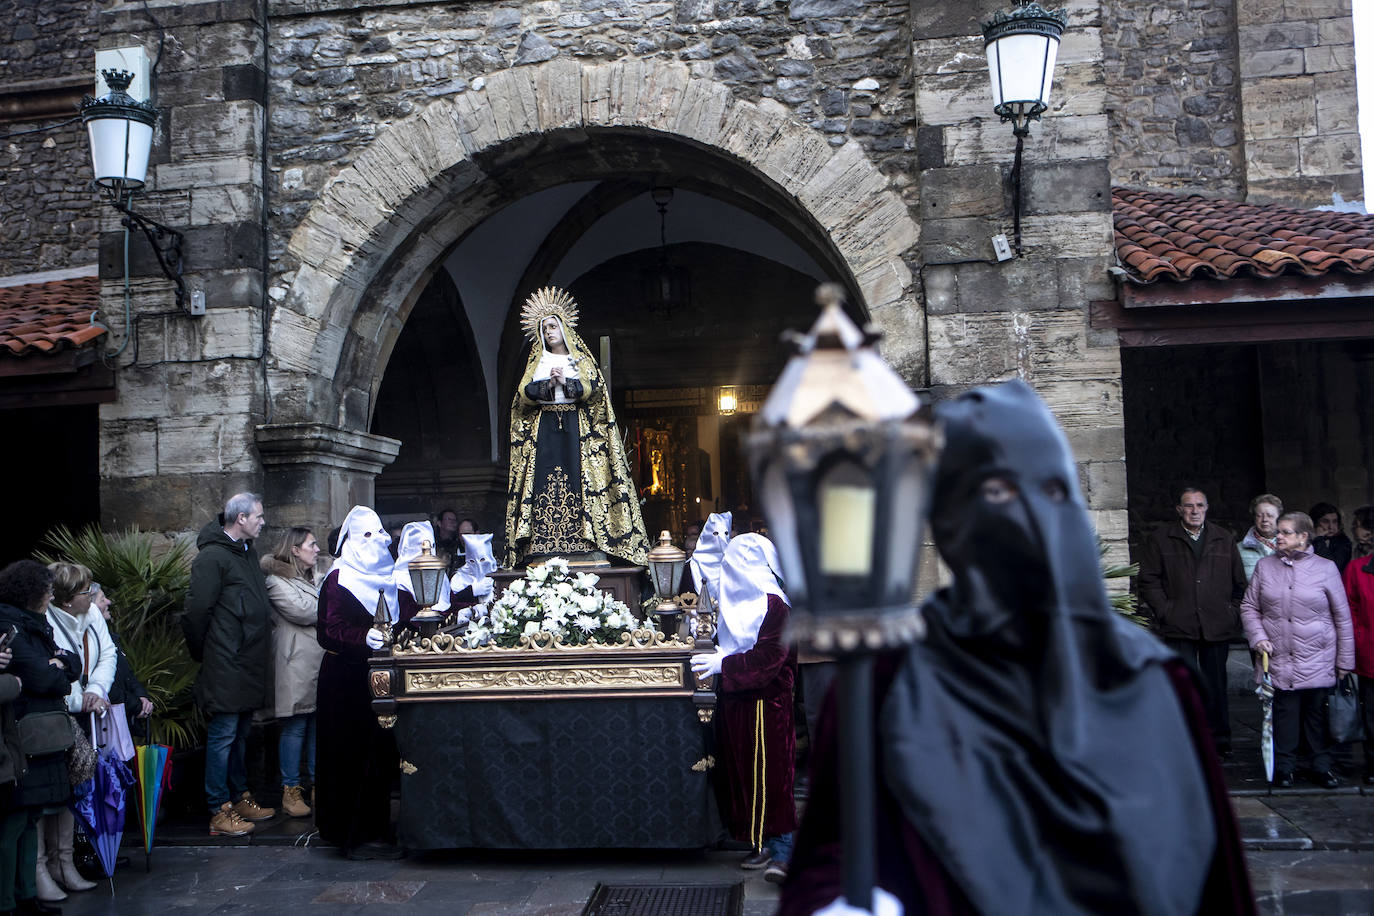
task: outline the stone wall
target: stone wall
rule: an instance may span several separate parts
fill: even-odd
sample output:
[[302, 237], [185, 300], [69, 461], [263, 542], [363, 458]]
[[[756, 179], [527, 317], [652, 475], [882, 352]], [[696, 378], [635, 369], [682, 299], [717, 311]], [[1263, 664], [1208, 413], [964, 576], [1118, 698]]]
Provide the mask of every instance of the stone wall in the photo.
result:
[[1085, 314], [1089, 301], [1114, 296], [1107, 269], [1112, 257], [1108, 132], [1102, 49], [1102, 20], [1095, 0], [1069, 2], [1070, 25], [1062, 41], [1049, 112], [1031, 128], [1025, 151], [1024, 257], [997, 263], [990, 237], [1002, 231], [1012, 236], [1010, 168], [1015, 150], [1012, 128], [993, 117], [980, 24], [1004, 4], [980, 0], [971, 3], [918, 5], [913, 8], [915, 91], [920, 128], [918, 140], [923, 273], [930, 349], [930, 385], [938, 393], [1016, 376], [1027, 380], [1041, 394], [1064, 427], [1079, 463], [1080, 479], [1100, 534], [1113, 545], [1113, 557], [1125, 559], [1126, 496], [1119, 354], [1114, 335], [1090, 332]]
[[[86, 187], [91, 167], [86, 136], [79, 122], [0, 140], [0, 276], [61, 269], [95, 262], [97, 249], [97, 197]], [[0, 0], [0, 91], [15, 92], [22, 105], [25, 87], [48, 87], [63, 78], [89, 74], [94, 86], [94, 57], [99, 28], [99, 4], [77, 0]], [[68, 113], [18, 120], [0, 119], [0, 136], [57, 124], [77, 114], [75, 107]]]
[[288, 0], [273, 4], [273, 12], [308, 11], [312, 13], [274, 22], [271, 66], [273, 170], [281, 181], [273, 255], [276, 260], [302, 215], [340, 166], [348, 164], [387, 122], [415, 115], [436, 100], [481, 89], [492, 73], [554, 60], [584, 63], [637, 59], [684, 62], [693, 76], [728, 85], [737, 100], [778, 100], [796, 120], [818, 131], [835, 147], [853, 137], [897, 186], [909, 183], [914, 155], [914, 114], [905, 57], [909, 36], [906, 0], [796, 0], [787, 4], [764, 0], [687, 0], [641, 3], [612, 0], [600, 4], [573, 2], [396, 5], [356, 12], [341, 3]]
[[[146, 192], [137, 200], [138, 209], [183, 232], [187, 290], [204, 292], [207, 315], [194, 318], [176, 307], [173, 292], [146, 243], [136, 236], [131, 259], [134, 306], [131, 324], [123, 320], [122, 237], [114, 210], [103, 208], [100, 267], [103, 305], [119, 355], [118, 401], [101, 407], [102, 520], [109, 526], [137, 525], [157, 530], [197, 529], [215, 514], [228, 492], [262, 487], [262, 465], [254, 440], [254, 426], [269, 417], [263, 384], [264, 336], [261, 179], [263, 138], [262, 28], [258, 0], [191, 2], [150, 5], [166, 32], [157, 82], [157, 102], [163, 113], [160, 148], [153, 151]], [[139, 2], [111, 2], [101, 15], [101, 47], [140, 42], [155, 59], [162, 36]]]
[[1235, 0], [1241, 62], [1241, 92], [1248, 179], [1248, 201], [1303, 206], [1328, 205], [1339, 199], [1363, 200], [1360, 138], [1357, 123], [1353, 30], [1351, 0]]
[[1162, 189], [1187, 188], [1241, 199], [1245, 186], [1245, 160], [1241, 134], [1240, 87], [1234, 0], [1160, 0], [1146, 5], [1132, 0], [1103, 0], [1103, 46], [1111, 139], [1111, 171], [1114, 184]]

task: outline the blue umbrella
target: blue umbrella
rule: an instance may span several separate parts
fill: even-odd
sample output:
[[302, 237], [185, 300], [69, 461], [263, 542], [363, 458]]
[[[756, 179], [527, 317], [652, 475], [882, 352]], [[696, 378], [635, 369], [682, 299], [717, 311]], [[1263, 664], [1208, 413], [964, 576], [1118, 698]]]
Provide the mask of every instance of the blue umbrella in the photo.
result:
[[[117, 756], [112, 747], [98, 750], [94, 776], [76, 789], [70, 807], [91, 841], [99, 857], [106, 876], [112, 876], [125, 822], [126, 792], [137, 783], [128, 767]], [[94, 734], [94, 714], [91, 715]]]

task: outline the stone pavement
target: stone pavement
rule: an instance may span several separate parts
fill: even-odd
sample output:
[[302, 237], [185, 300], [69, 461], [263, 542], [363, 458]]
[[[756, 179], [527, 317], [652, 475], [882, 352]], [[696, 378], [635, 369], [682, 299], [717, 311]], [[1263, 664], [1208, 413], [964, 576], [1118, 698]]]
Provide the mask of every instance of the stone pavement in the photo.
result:
[[[117, 872], [113, 898], [107, 882], [95, 891], [74, 895], [62, 905], [66, 914], [131, 914], [194, 911], [201, 913], [283, 913], [297, 906], [316, 913], [392, 912], [453, 914], [457, 916], [576, 916], [599, 883], [745, 883], [745, 914], [760, 916], [774, 911], [778, 888], [736, 867], [742, 853], [712, 852], [449, 853], [418, 855], [400, 862], [349, 863], [310, 837], [311, 823], [278, 816], [250, 839], [208, 838], [203, 820], [162, 824], [150, 873], [144, 873], [141, 847], [125, 848], [134, 866]], [[1306, 786], [1270, 793], [1264, 780], [1258, 745], [1259, 710], [1244, 649], [1236, 649], [1230, 663], [1230, 695], [1235, 753], [1224, 765], [1261, 913], [1277, 916], [1335, 916], [1374, 913], [1374, 789], [1351, 777], [1335, 792]]]

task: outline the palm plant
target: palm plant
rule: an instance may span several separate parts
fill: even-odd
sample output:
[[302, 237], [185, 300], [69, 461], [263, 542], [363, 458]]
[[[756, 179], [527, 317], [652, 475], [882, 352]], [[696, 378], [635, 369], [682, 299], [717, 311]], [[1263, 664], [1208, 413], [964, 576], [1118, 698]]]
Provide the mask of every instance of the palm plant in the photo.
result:
[[[1148, 627], [1150, 621], [1139, 613], [1136, 593], [1128, 590], [1112, 591], [1109, 586], [1109, 601], [1114, 609], [1132, 622], [1142, 627]], [[1113, 579], [1128, 578], [1138, 575], [1139, 565], [1134, 563], [1109, 565], [1107, 558], [1109, 546], [1099, 538], [1098, 547], [1102, 578], [1109, 582]]]
[[62, 560], [87, 566], [113, 604], [120, 642], [136, 676], [144, 685], [154, 706], [152, 740], [179, 748], [195, 747], [203, 738], [204, 723], [192, 697], [192, 686], [199, 669], [188, 653], [177, 618], [189, 587], [190, 547], [185, 541], [174, 541], [166, 550], [154, 551], [154, 537], [133, 528], [121, 533], [106, 533], [94, 524], [75, 532], [61, 524], [47, 532], [35, 557], [45, 563]]

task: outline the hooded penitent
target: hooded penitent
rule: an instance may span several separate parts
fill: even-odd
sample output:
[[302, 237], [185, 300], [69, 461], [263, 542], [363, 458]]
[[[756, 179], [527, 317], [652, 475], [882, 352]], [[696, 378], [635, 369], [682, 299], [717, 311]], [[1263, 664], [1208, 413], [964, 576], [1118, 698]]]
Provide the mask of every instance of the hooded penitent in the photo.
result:
[[767, 612], [769, 595], [776, 595], [788, 601], [779, 581], [781, 565], [776, 547], [762, 535], [750, 533], [738, 536], [728, 543], [721, 568], [718, 644], [727, 655], [745, 652], [754, 646], [763, 620]]
[[465, 562], [451, 578], [451, 590], [456, 593], [475, 584], [496, 570], [497, 565], [492, 553], [491, 544], [493, 535], [489, 534], [462, 535], [465, 552]]
[[338, 572], [339, 584], [353, 594], [369, 613], [377, 607], [379, 590], [384, 594], [391, 621], [396, 622], [399, 616], [396, 585], [393, 576], [395, 564], [389, 552], [390, 538], [376, 512], [366, 506], [356, 506], [351, 509], [340, 530], [334, 567]]
[[[632, 480], [612, 408], [596, 360], [575, 330], [578, 309], [568, 293], [547, 287], [530, 296], [522, 311], [522, 323], [532, 345], [511, 409], [509, 479], [503, 564], [512, 569], [534, 555], [568, 555], [598, 551], [634, 565], [646, 565], [648, 544], [635, 485]], [[550, 352], [539, 328], [546, 317], [558, 318], [568, 354]], [[564, 367], [564, 385], [550, 384], [550, 374], [554, 366]]]
[[1077, 486], [1077, 470], [1065, 440], [1040, 398], [1021, 382], [971, 392], [939, 408], [946, 443], [937, 469], [931, 523], [936, 545], [953, 575], [953, 584], [934, 595], [924, 607], [929, 636], [906, 655], [879, 719], [889, 787], [909, 820], [977, 910], [1001, 915], [1094, 913], [1194, 913], [1211, 863], [1217, 838], [1203, 771], [1179, 701], [1162, 664], [1171, 657], [1160, 643], [1112, 611], [1101, 580], [1096, 539]]
[[720, 599], [720, 581], [721, 566], [728, 541], [732, 522], [732, 513], [710, 513], [700, 533], [697, 544], [689, 560], [689, 566], [698, 594], [708, 592], [714, 606], [719, 607]]
[[[421, 556], [423, 546], [427, 541], [432, 553], [436, 542], [431, 523], [427, 521], [414, 521], [405, 524], [402, 531], [397, 557], [394, 563], [392, 577], [394, 586], [398, 589], [414, 595], [409, 568], [410, 563]], [[446, 589], [441, 588], [439, 601], [431, 609], [441, 613], [450, 607], [450, 597]]]

